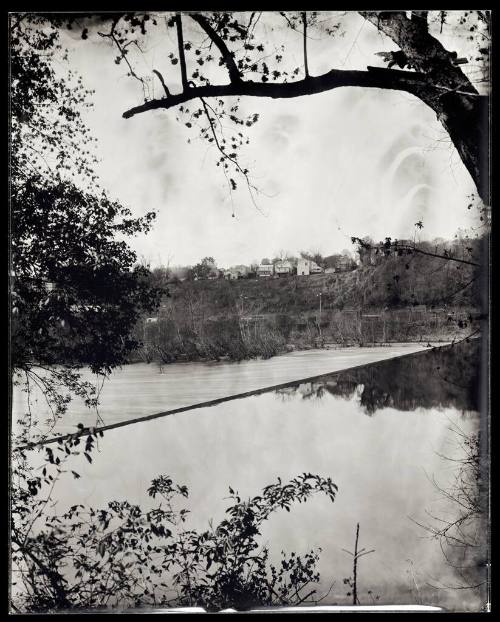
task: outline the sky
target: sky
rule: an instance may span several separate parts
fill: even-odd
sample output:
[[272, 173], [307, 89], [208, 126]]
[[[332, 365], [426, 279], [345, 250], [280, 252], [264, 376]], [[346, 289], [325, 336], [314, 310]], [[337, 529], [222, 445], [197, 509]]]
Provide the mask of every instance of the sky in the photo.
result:
[[[175, 109], [149, 112], [124, 120], [122, 112], [143, 102], [140, 86], [112, 61], [115, 55], [108, 42], [93, 32], [88, 41], [82, 41], [78, 33], [62, 33], [62, 41], [69, 49], [69, 65], [81, 73], [86, 86], [94, 90], [93, 108], [83, 114], [98, 141], [99, 175], [108, 192], [138, 215], [154, 209], [158, 214], [152, 231], [131, 240], [131, 245], [150, 265], [191, 265], [210, 255], [220, 267], [250, 263], [285, 251], [295, 254], [301, 251], [318, 251], [325, 255], [352, 249], [351, 236], [413, 238], [416, 221], [423, 221], [424, 227], [418, 234], [421, 239], [452, 238], [457, 230], [478, 226], [478, 213], [466, 209], [475, 186], [435, 114], [415, 97], [401, 92], [350, 87], [288, 100], [253, 98], [241, 99], [241, 108], [248, 113], [259, 113], [259, 120], [248, 132], [250, 143], [240, 155], [242, 164], [248, 168], [253, 182], [261, 191], [254, 204], [244, 184], [230, 196], [225, 178], [215, 164], [217, 153], [177, 120]], [[368, 65], [384, 66], [376, 52], [395, 49], [395, 45], [353, 11], [342, 19], [343, 36], [313, 38], [309, 43], [310, 74], [317, 75], [334, 67], [364, 69]], [[138, 67], [151, 77], [153, 68], [160, 68], [172, 92], [180, 91], [179, 69], [165, 61], [174, 39], [165, 26], [147, 41], [146, 53], [138, 59]], [[284, 42], [293, 60], [300, 64], [297, 34], [276, 24], [275, 30], [263, 33], [269, 40]], [[460, 54], [466, 52], [464, 41], [449, 35], [445, 43]]]

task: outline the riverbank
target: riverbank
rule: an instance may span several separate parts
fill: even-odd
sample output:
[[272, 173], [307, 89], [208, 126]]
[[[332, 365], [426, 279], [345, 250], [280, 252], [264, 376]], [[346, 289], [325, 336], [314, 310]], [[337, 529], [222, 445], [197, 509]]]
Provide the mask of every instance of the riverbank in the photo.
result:
[[317, 314], [261, 314], [257, 316], [234, 316], [200, 318], [192, 322], [184, 316], [158, 317], [155, 321], [144, 325], [141, 346], [128, 361], [132, 363], [145, 362], [163, 365], [180, 362], [238, 361], [256, 359], [267, 359], [289, 352], [317, 349], [336, 349], [348, 347], [371, 347], [405, 343], [426, 344], [430, 342], [445, 343], [462, 339], [475, 330], [478, 312], [468, 308], [438, 309], [410, 308], [391, 310], [372, 309], [368, 314], [357, 310], [323, 311], [320, 322]]

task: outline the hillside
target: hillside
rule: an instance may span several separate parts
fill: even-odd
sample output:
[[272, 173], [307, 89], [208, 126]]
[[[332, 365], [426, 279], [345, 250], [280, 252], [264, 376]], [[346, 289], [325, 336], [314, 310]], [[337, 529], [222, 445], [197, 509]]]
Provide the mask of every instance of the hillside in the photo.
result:
[[432, 257], [414, 255], [410, 257], [388, 257], [379, 265], [359, 268], [351, 272], [324, 275], [294, 276], [276, 278], [242, 279], [236, 281], [214, 280], [204, 280], [168, 285], [169, 295], [164, 297], [164, 302], [170, 305], [195, 300], [202, 302], [209, 316], [237, 312], [236, 307], [246, 315], [277, 313], [298, 313], [315, 310], [319, 307], [319, 294], [322, 293], [322, 307], [325, 311], [329, 309], [342, 310], [346, 308], [365, 309], [402, 308], [413, 305], [425, 305], [429, 307], [452, 306], [476, 307], [478, 292], [474, 284], [468, 285], [475, 276], [473, 267]]
[[[376, 266], [361, 267], [351, 272], [336, 274], [231, 280], [215, 279], [170, 283], [165, 287], [162, 303], [157, 318], [143, 320], [137, 328], [136, 338], [145, 344], [140, 354], [144, 360], [164, 361], [229, 358], [237, 360], [258, 356], [269, 357], [292, 348], [302, 349], [322, 346], [326, 344], [359, 345], [405, 341], [424, 341], [451, 340], [465, 336], [475, 324], [479, 309], [477, 279], [472, 266], [421, 255], [406, 257], [386, 257]], [[319, 311], [321, 293], [321, 316]]]

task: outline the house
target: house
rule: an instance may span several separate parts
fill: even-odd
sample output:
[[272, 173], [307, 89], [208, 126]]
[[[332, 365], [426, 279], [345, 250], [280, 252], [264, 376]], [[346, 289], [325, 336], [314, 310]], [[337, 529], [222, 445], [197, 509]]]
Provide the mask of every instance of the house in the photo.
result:
[[310, 260], [310, 266], [309, 268], [310, 274], [319, 274], [324, 272], [323, 268], [317, 265], [314, 261]]
[[250, 270], [247, 266], [243, 265], [238, 265], [230, 268], [224, 271], [224, 278], [230, 280], [235, 280], [245, 278], [248, 274]]
[[324, 270], [325, 274], [334, 274], [336, 271], [337, 270], [333, 267], [329, 267]]
[[262, 264], [257, 267], [257, 273], [258, 277], [269, 277], [273, 276], [274, 270], [274, 266], [271, 264]]
[[301, 257], [301, 258], [298, 259], [297, 266], [297, 275], [309, 275], [310, 273], [310, 260], [305, 259]]
[[302, 258], [298, 258], [297, 269], [297, 275], [302, 275], [319, 274], [324, 272], [324, 269], [317, 265], [313, 260]]
[[286, 260], [281, 260], [283, 261], [279, 261], [274, 265], [275, 275], [276, 273], [279, 277], [280, 276], [288, 275], [292, 273], [292, 265], [290, 261]]

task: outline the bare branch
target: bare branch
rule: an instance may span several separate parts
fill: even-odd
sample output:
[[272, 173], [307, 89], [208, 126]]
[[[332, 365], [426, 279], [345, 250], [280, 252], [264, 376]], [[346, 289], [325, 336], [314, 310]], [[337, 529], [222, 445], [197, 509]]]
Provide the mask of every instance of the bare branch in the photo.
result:
[[256, 208], [259, 209], [256, 203], [252, 190], [258, 191], [250, 182], [248, 175], [248, 172], [241, 167], [237, 160], [226, 154], [224, 148], [221, 146], [217, 136], [213, 122], [208, 109], [211, 110], [215, 118], [217, 118], [216, 113], [210, 105], [206, 103], [204, 99], [200, 98], [203, 106], [205, 114], [209, 123], [210, 129], [217, 148], [223, 157], [234, 165], [237, 170], [242, 174], [245, 179], [250, 196], [253, 203]]
[[[401, 244], [394, 240], [394, 242], [391, 246], [391, 252], [399, 250], [413, 252], [450, 261], [452, 261], [476, 267], [480, 267], [480, 264], [468, 260], [456, 258], [449, 254], [442, 254], [434, 253], [418, 248], [417, 246], [405, 244]], [[384, 244], [374, 245], [364, 242], [361, 238], [353, 237], [352, 241], [362, 247], [368, 249], [378, 249], [382, 251], [385, 249]]]
[[167, 97], [170, 97], [170, 93], [169, 90], [164, 81], [164, 79], [162, 75], [158, 70], [154, 69], [153, 68], [153, 73], [157, 75], [164, 89], [165, 93]]
[[398, 249], [407, 250], [429, 256], [443, 259], [477, 267], [481, 266], [480, 264], [470, 261], [453, 257], [450, 255], [441, 255], [423, 250], [413, 246], [408, 246], [398, 245]]

